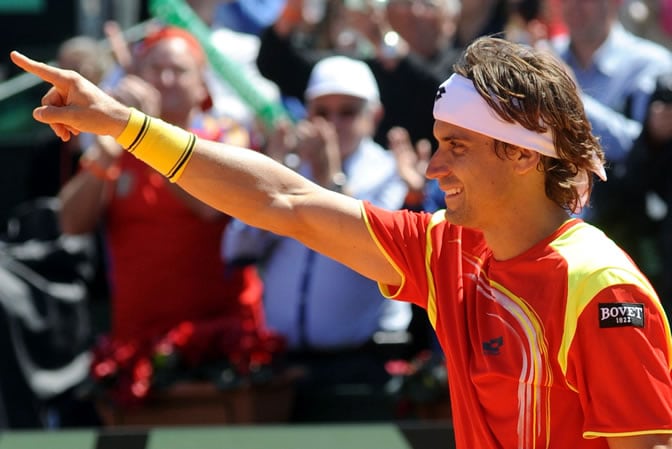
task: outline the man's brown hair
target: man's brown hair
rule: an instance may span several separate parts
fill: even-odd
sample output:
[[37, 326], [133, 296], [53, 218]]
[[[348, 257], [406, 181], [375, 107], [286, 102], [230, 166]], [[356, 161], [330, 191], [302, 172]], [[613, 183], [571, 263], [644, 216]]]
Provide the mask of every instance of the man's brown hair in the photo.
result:
[[563, 64], [549, 53], [494, 37], [481, 37], [470, 44], [454, 68], [455, 72], [471, 80], [479, 93], [502, 119], [508, 122], [516, 122], [527, 129], [541, 133], [551, 130], [558, 159], [542, 155], [540, 170], [546, 172], [545, 190], [548, 197], [567, 210], [575, 211], [582, 202], [577, 185], [582, 182], [588, 183], [586, 192], [591, 193], [593, 182], [592, 173], [597, 172], [604, 161], [604, 154], [598, 140], [592, 133], [576, 84]]

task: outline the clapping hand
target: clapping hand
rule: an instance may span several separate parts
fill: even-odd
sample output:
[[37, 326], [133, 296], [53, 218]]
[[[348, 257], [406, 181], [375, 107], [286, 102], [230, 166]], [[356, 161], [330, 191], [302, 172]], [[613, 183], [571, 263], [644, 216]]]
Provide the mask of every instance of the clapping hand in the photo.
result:
[[431, 144], [426, 140], [419, 141], [414, 148], [406, 129], [399, 127], [394, 127], [387, 133], [388, 141], [388, 147], [394, 154], [397, 164], [397, 169], [400, 176], [406, 183], [410, 192], [422, 192], [426, 181], [425, 173], [431, 154]]

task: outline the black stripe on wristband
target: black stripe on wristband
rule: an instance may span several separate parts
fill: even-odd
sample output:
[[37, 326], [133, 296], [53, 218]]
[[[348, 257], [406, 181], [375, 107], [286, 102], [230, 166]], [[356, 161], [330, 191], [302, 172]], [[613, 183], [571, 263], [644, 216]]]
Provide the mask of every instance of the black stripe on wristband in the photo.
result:
[[137, 135], [127, 150], [131, 153], [133, 153], [139, 144], [144, 138], [148, 131], [151, 124], [151, 118], [145, 114], [143, 121], [143, 123]]
[[196, 142], [196, 138], [193, 133], [189, 133], [189, 139], [185, 149], [181, 156], [175, 164], [169, 171], [165, 176], [171, 181], [186, 163], [189, 159], [193, 151]]

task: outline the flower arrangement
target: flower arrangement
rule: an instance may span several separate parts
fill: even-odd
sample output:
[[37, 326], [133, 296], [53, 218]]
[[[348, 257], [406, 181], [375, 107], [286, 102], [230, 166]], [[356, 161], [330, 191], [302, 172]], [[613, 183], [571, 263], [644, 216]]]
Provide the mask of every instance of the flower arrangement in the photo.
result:
[[449, 413], [450, 400], [449, 396], [447, 371], [443, 355], [429, 350], [420, 352], [410, 360], [393, 360], [386, 363], [386, 370], [392, 376], [386, 387], [388, 393], [397, 399], [397, 415], [404, 418], [415, 415], [414, 417], [424, 417], [438, 414], [434, 411], [430, 412], [430, 409], [446, 407]]
[[260, 329], [252, 322], [235, 317], [224, 317], [203, 321], [183, 321], [162, 335], [150, 341], [119, 341], [107, 336], [102, 336], [94, 347], [90, 375], [94, 393], [121, 409], [140, 406], [151, 397], [151, 393], [167, 387], [180, 380], [197, 379], [210, 381], [223, 390], [235, 388], [245, 383], [258, 384], [269, 382], [277, 371], [281, 357], [286, 350], [284, 337], [265, 329]]

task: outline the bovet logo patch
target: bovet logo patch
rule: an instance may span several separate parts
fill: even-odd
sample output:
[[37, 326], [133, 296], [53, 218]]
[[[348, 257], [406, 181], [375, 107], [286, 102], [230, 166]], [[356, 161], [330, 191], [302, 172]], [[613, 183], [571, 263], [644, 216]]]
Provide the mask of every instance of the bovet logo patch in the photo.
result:
[[644, 327], [644, 305], [637, 303], [598, 303], [599, 328], [626, 327]]

